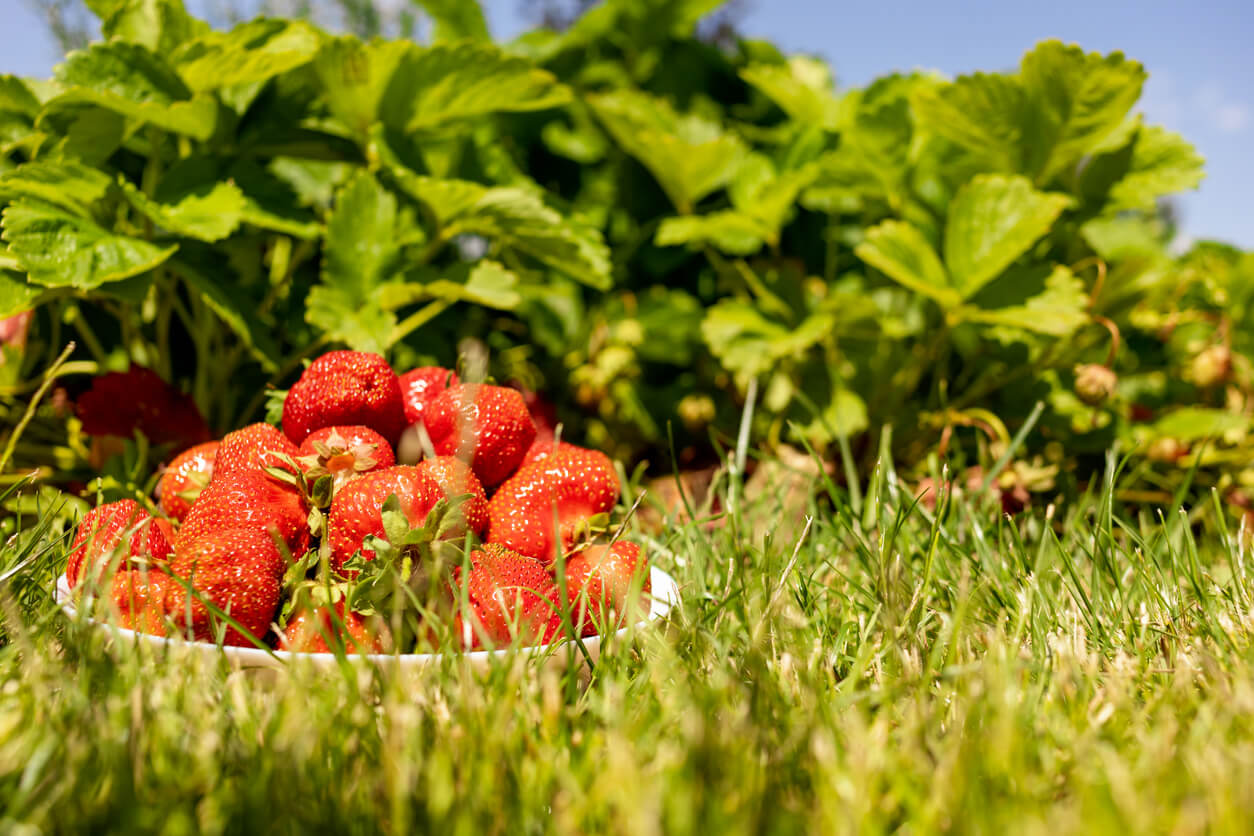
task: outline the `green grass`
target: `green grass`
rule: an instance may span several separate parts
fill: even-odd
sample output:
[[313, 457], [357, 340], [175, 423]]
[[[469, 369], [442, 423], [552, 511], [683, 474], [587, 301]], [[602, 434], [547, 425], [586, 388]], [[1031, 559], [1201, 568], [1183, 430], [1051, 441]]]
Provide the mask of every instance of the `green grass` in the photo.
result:
[[783, 508], [770, 496], [748, 499], [715, 525], [674, 523], [650, 541], [655, 561], [679, 579], [685, 600], [667, 624], [607, 650], [595, 669], [557, 675], [518, 661], [477, 675], [454, 663], [405, 679], [351, 666], [325, 675], [295, 668], [270, 682], [182, 659], [143, 658], [61, 618], [47, 596], [64, 551], [31, 534], [6, 548], [3, 604], [6, 644], [0, 651], [0, 831], [24, 822], [37, 831], [590, 833], [857, 832], [1246, 832], [1254, 818], [1254, 676], [1250, 608], [1254, 577], [1236, 531], [1224, 533], [1208, 500], [1188, 518], [1115, 508], [1109, 487], [1050, 516], [1041, 510], [1007, 522], [990, 505], [956, 500], [932, 513], [915, 506], [882, 471], [856, 512], [820, 482], [805, 507]]

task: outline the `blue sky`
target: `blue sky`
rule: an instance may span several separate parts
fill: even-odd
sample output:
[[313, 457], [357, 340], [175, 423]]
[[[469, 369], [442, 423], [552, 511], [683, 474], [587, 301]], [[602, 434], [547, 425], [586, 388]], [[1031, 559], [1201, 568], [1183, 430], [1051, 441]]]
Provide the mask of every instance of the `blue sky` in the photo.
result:
[[[1037, 40], [1057, 38], [1099, 51], [1119, 50], [1143, 63], [1151, 73], [1141, 105], [1147, 119], [1183, 133], [1206, 156], [1208, 176], [1199, 190], [1181, 199], [1184, 235], [1195, 238], [1216, 238], [1254, 249], [1254, 69], [1254, 1], [1212, 0], [1191, 4], [1161, 0], [1055, 0], [1049, 3], [1030, 3], [1023, 0], [962, 0], [940, 3], [917, 0], [836, 3], [822, 0], [753, 0], [742, 27], [748, 35], [774, 40], [786, 51], [819, 54], [831, 62], [840, 85], [861, 86], [881, 73], [918, 68], [938, 70], [951, 76], [968, 71], [1010, 69]], [[58, 58], [51, 40], [23, 0], [0, 0], [0, 72], [46, 76]], [[484, 3], [497, 36], [508, 37], [522, 30], [518, 0], [488, 0]]]

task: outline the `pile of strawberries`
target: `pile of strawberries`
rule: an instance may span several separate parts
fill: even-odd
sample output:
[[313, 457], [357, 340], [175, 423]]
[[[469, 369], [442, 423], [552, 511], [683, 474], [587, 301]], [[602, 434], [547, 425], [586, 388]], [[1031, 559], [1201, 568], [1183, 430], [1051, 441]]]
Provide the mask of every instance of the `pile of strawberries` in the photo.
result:
[[[103, 504], [84, 515], [66, 567], [67, 583], [81, 601], [87, 594], [122, 626], [138, 631], [246, 646], [262, 643], [296, 651], [405, 652], [449, 638], [463, 649], [546, 643], [573, 633], [589, 636], [616, 626], [645, 603], [650, 590], [646, 560], [638, 545], [611, 537], [608, 522], [621, 490], [613, 464], [604, 453], [557, 441], [538, 429], [519, 390], [494, 385], [461, 383], [451, 370], [425, 366], [398, 376], [379, 355], [339, 350], [318, 357], [288, 392], [283, 403], [282, 430], [261, 422], [187, 449], [168, 464], [157, 489], [161, 514], [155, 516], [132, 499]], [[414, 464], [397, 464], [397, 451], [413, 450]]]

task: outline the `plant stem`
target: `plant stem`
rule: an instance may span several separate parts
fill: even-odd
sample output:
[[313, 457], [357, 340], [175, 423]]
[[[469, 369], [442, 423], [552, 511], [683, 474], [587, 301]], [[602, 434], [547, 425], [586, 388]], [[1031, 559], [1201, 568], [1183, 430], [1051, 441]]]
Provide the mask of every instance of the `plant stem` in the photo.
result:
[[65, 362], [72, 353], [76, 347], [74, 342], [70, 342], [46, 372], [42, 384], [31, 399], [21, 419], [10, 435], [3, 452], [0, 456], [0, 473], [3, 473], [9, 462], [17, 443], [27, 426], [33, 418], [40, 401], [57, 375], [58, 370]]

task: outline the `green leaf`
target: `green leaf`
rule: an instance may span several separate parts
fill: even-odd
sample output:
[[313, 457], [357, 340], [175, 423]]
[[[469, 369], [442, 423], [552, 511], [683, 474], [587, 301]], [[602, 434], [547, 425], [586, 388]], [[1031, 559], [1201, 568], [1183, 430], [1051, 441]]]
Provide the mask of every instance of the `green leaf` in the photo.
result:
[[912, 106], [915, 119], [920, 129], [944, 138], [968, 150], [993, 171], [1021, 172], [1023, 165], [1021, 154], [1026, 119], [1027, 97], [1017, 78], [1005, 75], [977, 73], [958, 77], [954, 82], [934, 87], [920, 87], [912, 92]]
[[441, 236], [448, 239], [467, 234], [483, 236], [495, 245], [536, 260], [594, 288], [607, 289], [611, 282], [609, 252], [597, 231], [577, 224], [544, 204], [536, 193], [517, 188], [489, 188], [467, 181], [423, 177], [397, 167], [390, 172], [402, 189], [428, 208], [441, 228]]
[[1225, 410], [1196, 407], [1184, 407], [1176, 410], [1156, 421], [1151, 428], [1155, 436], [1173, 438], [1180, 441], [1189, 442], [1222, 435], [1231, 432], [1248, 430], [1251, 420], [1245, 415]]
[[157, 226], [171, 233], [208, 242], [218, 241], [231, 235], [242, 221], [246, 206], [244, 195], [233, 182], [205, 183], [164, 198], [161, 202], [148, 197], [124, 179], [119, 177], [119, 183], [129, 203]]
[[21, 274], [0, 268], [0, 319], [4, 319], [31, 309], [37, 305], [40, 299], [47, 291], [43, 288], [28, 283]]
[[206, 91], [237, 85], [260, 83], [309, 63], [319, 51], [323, 37], [313, 26], [301, 21], [260, 19], [237, 25], [228, 32], [210, 32], [183, 46], [173, 57], [176, 71], [192, 91]]
[[1098, 255], [1111, 263], [1129, 259], [1158, 259], [1166, 257], [1165, 245], [1156, 226], [1145, 218], [1131, 216], [1096, 217], [1079, 227], [1081, 234]]
[[739, 74], [743, 80], [757, 88], [780, 107], [791, 118], [807, 125], [818, 125], [828, 130], [836, 129], [839, 113], [839, 102], [834, 93], [830, 70], [823, 61], [809, 56], [793, 56], [784, 64], [752, 64], [740, 70]]
[[596, 115], [621, 148], [647, 168], [680, 212], [688, 215], [702, 198], [726, 185], [736, 173], [746, 149], [738, 136], [723, 133], [718, 125], [694, 114], [678, 115], [667, 101], [636, 92], [624, 90], [590, 97], [589, 101]]
[[3, 212], [3, 239], [8, 242], [10, 252], [18, 258], [33, 282], [51, 287], [72, 287], [78, 289], [90, 289], [141, 274], [164, 262], [177, 250], [177, 246], [163, 248], [143, 240], [114, 234], [90, 220], [73, 214], [57, 206], [23, 198], [10, 204]]
[[0, 175], [0, 202], [29, 198], [54, 204], [75, 214], [89, 217], [93, 205], [102, 199], [108, 191], [111, 181], [107, 174], [72, 160], [39, 161], [23, 164], [12, 170]]
[[953, 284], [963, 299], [969, 298], [1023, 254], [1030, 246], [1047, 233], [1059, 215], [1070, 202], [1067, 196], [1037, 192], [1027, 179], [1019, 176], [981, 175], [962, 186], [951, 206], [945, 236], [945, 261]]
[[335, 116], [358, 136], [366, 137], [379, 117], [380, 104], [401, 61], [417, 47], [403, 41], [377, 41], [366, 45], [352, 35], [327, 40], [316, 57], [313, 67], [323, 91], [322, 98]]
[[1057, 41], [1046, 41], [1023, 57], [1020, 68], [1021, 83], [1031, 103], [1030, 122], [1025, 138], [1030, 139], [1031, 159], [1028, 170], [1038, 183], [1047, 183], [1055, 176], [1076, 166], [1085, 156], [1101, 149], [1102, 144], [1124, 127], [1125, 119], [1140, 96], [1147, 73], [1139, 63], [1128, 60], [1118, 51], [1106, 56], [1097, 53], [1086, 53], [1077, 46], [1066, 46]]
[[694, 248], [710, 245], [727, 254], [744, 256], [753, 254], [762, 248], [770, 232], [758, 219], [734, 210], [726, 210], [699, 216], [687, 216], [666, 218], [659, 225], [653, 242], [659, 246], [687, 245]]
[[462, 40], [490, 40], [490, 33], [481, 8], [476, 0], [415, 0], [419, 6], [431, 17], [434, 23], [433, 38], [435, 42]]
[[65, 90], [45, 104], [45, 113], [83, 105], [96, 105], [144, 124], [149, 124], [201, 140], [209, 139], [215, 129], [218, 104], [209, 96], [192, 97], [191, 91], [163, 60], [139, 44], [116, 41], [102, 44], [94, 44], [84, 51], [74, 52], [56, 69], [56, 78]]
[[389, 126], [409, 132], [427, 130], [496, 112], [515, 112], [541, 110], [562, 105], [570, 100], [570, 92], [550, 73], [536, 67], [524, 59], [507, 55], [494, 45], [459, 41], [453, 44], [438, 44], [428, 49], [411, 49], [403, 54], [380, 104], [379, 119]]
[[1068, 336], [1089, 322], [1088, 299], [1083, 282], [1065, 266], [1055, 265], [1051, 268], [1036, 267], [1009, 271], [975, 297], [972, 305], [964, 305], [955, 312], [958, 320], [1003, 326], [1058, 337]]
[[101, 30], [107, 39], [135, 42], [156, 53], [168, 53], [181, 44], [208, 31], [208, 25], [188, 14], [181, 0], [93, 0], [89, 4], [101, 19]]
[[710, 350], [726, 369], [732, 373], [742, 388], [751, 380], [771, 368], [775, 361], [773, 345], [787, 337], [789, 332], [786, 327], [762, 315], [755, 306], [747, 302], [728, 299], [720, 302], [710, 308], [701, 323], [701, 333]]
[[1177, 134], [1156, 126], [1141, 127], [1134, 141], [1130, 166], [1125, 176], [1113, 185], [1109, 193], [1106, 211], [1116, 211], [1128, 209], [1153, 210], [1160, 197], [1197, 188], [1203, 178], [1203, 159], [1190, 144]]
[[[518, 290], [519, 276], [494, 260], [484, 259], [471, 265], [461, 264], [446, 269], [430, 268], [409, 275], [405, 284], [386, 286], [380, 298], [383, 308], [393, 310], [409, 304], [429, 299], [441, 299], [457, 302], [467, 302], [497, 309], [512, 310], [522, 302]], [[424, 273], [436, 274], [442, 277], [424, 281], [413, 281]]]
[[329, 338], [346, 343], [355, 350], [383, 353], [389, 346], [396, 318], [381, 305], [384, 286], [398, 279], [401, 268], [401, 243], [399, 239], [397, 201], [369, 172], [360, 171], [340, 189], [328, 222], [322, 260], [322, 282], [309, 293], [306, 316], [308, 323], [323, 330]]
[[856, 247], [855, 253], [861, 259], [904, 286], [936, 301], [942, 308], [951, 309], [959, 305], [961, 297], [950, 285], [945, 269], [935, 251], [918, 229], [909, 223], [894, 221], [886, 221], [867, 231], [865, 240]]

